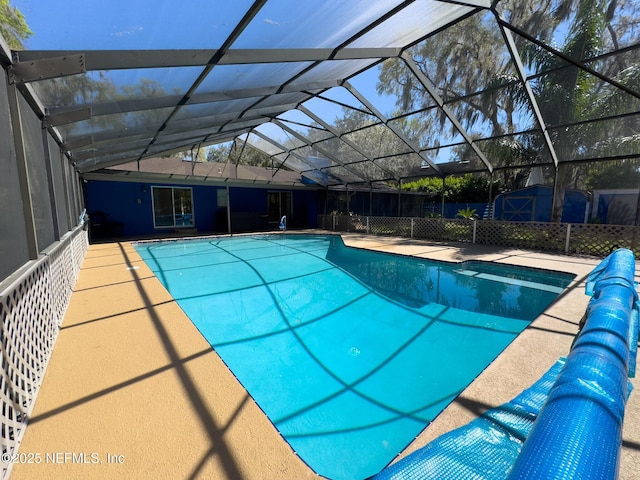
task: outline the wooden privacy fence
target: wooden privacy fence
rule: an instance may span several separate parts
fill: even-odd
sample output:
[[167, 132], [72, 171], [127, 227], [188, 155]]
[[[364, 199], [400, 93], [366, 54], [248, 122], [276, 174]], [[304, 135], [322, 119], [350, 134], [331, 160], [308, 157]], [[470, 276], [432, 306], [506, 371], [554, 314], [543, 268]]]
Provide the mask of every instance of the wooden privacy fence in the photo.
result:
[[616, 248], [627, 248], [633, 251], [636, 257], [640, 259], [640, 226], [630, 225], [584, 224], [536, 222], [512, 222], [489, 220], [479, 220], [401, 217], [374, 217], [339, 215], [319, 215], [318, 226], [323, 229], [342, 232], [356, 232], [375, 235], [390, 235], [438, 241], [462, 242], [510, 247], [582, 255], [604, 257]]

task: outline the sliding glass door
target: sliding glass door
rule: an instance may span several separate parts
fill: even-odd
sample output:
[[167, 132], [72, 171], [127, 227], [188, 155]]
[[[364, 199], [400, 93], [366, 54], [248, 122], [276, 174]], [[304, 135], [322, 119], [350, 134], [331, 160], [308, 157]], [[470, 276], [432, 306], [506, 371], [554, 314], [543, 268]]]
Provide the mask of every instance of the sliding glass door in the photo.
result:
[[154, 228], [169, 228], [190, 227], [194, 226], [192, 188], [168, 187], [154, 187], [152, 189], [154, 221]]

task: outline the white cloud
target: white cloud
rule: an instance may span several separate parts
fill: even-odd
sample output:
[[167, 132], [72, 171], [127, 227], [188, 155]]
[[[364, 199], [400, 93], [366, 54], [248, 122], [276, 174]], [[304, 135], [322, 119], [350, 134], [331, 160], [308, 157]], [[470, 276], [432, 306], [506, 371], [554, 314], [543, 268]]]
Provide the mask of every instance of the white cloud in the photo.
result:
[[130, 35], [135, 34], [142, 31], [145, 28], [142, 26], [135, 26], [119, 31], [118, 31], [112, 34], [113, 36], [122, 37]]

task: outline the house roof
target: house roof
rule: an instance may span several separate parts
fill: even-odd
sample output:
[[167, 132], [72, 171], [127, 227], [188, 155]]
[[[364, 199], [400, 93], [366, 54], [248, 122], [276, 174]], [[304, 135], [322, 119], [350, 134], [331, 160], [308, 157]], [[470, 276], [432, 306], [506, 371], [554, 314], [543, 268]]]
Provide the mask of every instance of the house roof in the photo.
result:
[[[638, 2], [619, 2], [613, 10], [600, 13], [617, 36], [591, 49], [570, 49], [581, 18], [578, 11], [560, 9], [559, 2], [541, 2], [534, 7], [510, 0], [248, 0], [196, 2], [186, 5], [160, 0], [97, 2], [39, 0], [36, 8], [27, 0], [15, 0], [34, 33], [23, 50], [11, 51], [0, 41], [0, 60], [8, 68], [9, 82], [18, 86], [80, 174], [180, 151], [230, 142], [262, 150], [277, 164], [284, 164], [306, 178], [328, 187], [399, 183], [410, 178], [543, 165], [639, 157], [634, 129], [640, 122], [640, 96], [637, 67], [640, 29], [624, 27], [640, 20]], [[558, 98], [574, 98], [577, 77], [592, 90], [592, 101], [569, 105], [572, 115], [556, 115], [550, 85]], [[575, 147], [569, 151], [564, 145], [568, 137]], [[549, 19], [543, 30], [536, 21]], [[525, 148], [536, 154], [518, 155]]]
[[213, 183], [253, 183], [298, 186], [303, 185], [303, 179], [299, 173], [275, 167], [275, 168], [215, 162], [197, 162], [187, 161], [180, 158], [172, 157], [170, 158], [147, 158], [143, 160], [119, 164], [97, 172], [106, 175], [128, 176], [134, 178], [148, 178], [157, 181], [163, 178], [167, 181], [184, 180], [199, 182], [205, 181]]

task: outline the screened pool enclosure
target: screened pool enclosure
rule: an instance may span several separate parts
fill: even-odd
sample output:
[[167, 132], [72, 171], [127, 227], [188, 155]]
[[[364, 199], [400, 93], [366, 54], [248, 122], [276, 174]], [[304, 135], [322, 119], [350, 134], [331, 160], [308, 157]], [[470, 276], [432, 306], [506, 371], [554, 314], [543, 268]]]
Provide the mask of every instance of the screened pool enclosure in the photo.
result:
[[289, 168], [322, 188], [359, 190], [396, 189], [417, 178], [477, 173], [508, 184], [519, 172], [532, 173], [557, 189], [574, 188], [603, 170], [637, 172], [639, 95], [637, 3], [631, 2], [565, 1], [530, 3], [525, 7], [511, 1], [321, 1], [299, 2], [275, 1], [199, 2], [177, 15], [173, 3], [131, 4], [124, 2], [102, 6], [62, 5], [32, 2], [23, 0], [14, 3], [24, 14], [34, 34], [23, 41], [24, 49], [5, 51], [9, 83], [23, 93], [78, 174], [88, 174], [116, 164], [231, 143], [242, 153], [221, 160], [241, 163], [251, 148], [266, 154], [274, 169]]
[[[19, 443], [88, 244], [85, 185], [96, 178], [124, 179], [132, 172], [108, 170], [129, 163], [142, 172], [145, 160], [179, 155], [192, 162], [207, 160], [220, 165], [197, 179], [199, 186], [260, 185], [278, 198], [278, 207], [296, 200], [281, 191], [286, 187], [346, 200], [378, 195], [381, 200], [412, 190], [444, 204], [445, 193], [438, 198], [432, 183], [444, 190], [446, 179], [467, 177], [484, 185], [475, 196], [488, 203], [499, 193], [534, 184], [553, 188], [552, 220], [560, 220], [566, 189], [638, 189], [640, 178], [640, 3], [632, 0], [554, 0], [550, 2], [505, 0], [323, 0], [145, 1], [10, 0], [0, 7], [0, 58], [6, 79], [0, 87], [0, 168], [0, 266], [3, 358], [1, 383], [3, 452], [11, 452]], [[191, 227], [199, 211], [189, 193], [192, 174], [164, 176], [165, 184], [149, 189], [157, 203], [153, 225]], [[242, 165], [267, 167], [270, 175], [237, 179], [228, 173]], [[230, 200], [219, 194], [219, 206]]]

